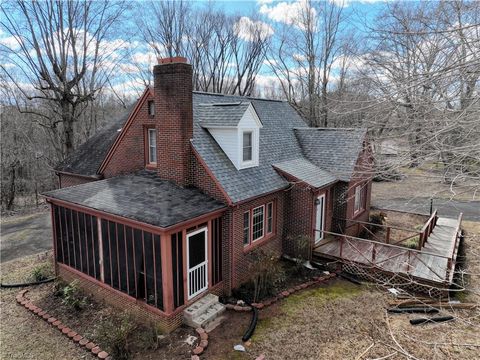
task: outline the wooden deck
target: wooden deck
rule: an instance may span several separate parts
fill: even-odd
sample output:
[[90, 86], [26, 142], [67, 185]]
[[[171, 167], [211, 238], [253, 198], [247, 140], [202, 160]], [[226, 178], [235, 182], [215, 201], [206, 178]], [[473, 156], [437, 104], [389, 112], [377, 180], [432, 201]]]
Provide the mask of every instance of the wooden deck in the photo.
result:
[[421, 250], [414, 249], [358, 238], [340, 235], [323, 240], [319, 245], [314, 248], [314, 256], [359, 264], [389, 273], [401, 273], [412, 277], [421, 282], [440, 284], [444, 287], [449, 285], [452, 281], [458, 248], [458, 238], [461, 219], [461, 214], [458, 219], [438, 218], [436, 225]]

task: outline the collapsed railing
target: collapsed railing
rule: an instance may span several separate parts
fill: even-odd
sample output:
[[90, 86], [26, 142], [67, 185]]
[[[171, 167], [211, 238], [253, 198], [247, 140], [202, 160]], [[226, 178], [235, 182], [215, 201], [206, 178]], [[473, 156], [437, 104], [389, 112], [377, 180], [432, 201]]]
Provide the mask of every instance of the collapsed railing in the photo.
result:
[[[452, 277], [455, 265], [454, 259], [455, 249], [459, 235], [459, 224], [455, 233], [456, 238], [454, 242], [453, 249], [448, 255], [442, 255], [430, 252], [408, 248], [392, 244], [335, 233], [334, 232], [324, 231], [325, 234], [332, 235], [330, 239], [316, 246], [314, 251], [333, 257], [358, 263], [363, 265], [367, 265], [378, 269], [384, 271], [392, 272], [392, 269], [386, 269], [383, 265], [394, 258], [404, 257], [399, 263], [397, 272], [403, 272], [401, 269], [405, 264], [407, 269], [415, 269], [414, 261], [421, 263], [439, 279], [423, 278], [432, 281], [449, 283]], [[422, 257], [429, 256], [435, 259], [443, 259], [447, 264], [445, 273], [439, 274], [439, 269], [433, 269]], [[327, 253], [322, 252], [320, 248], [334, 241], [339, 243], [337, 254]], [[356, 259], [352, 259], [344, 253], [346, 245], [355, 252], [359, 254]], [[378, 254], [382, 253], [394, 253], [394, 255], [378, 260]], [[360, 250], [359, 248], [363, 244], [371, 245]], [[409, 274], [412, 272], [407, 270], [405, 273]], [[461, 214], [459, 219], [461, 222]]]

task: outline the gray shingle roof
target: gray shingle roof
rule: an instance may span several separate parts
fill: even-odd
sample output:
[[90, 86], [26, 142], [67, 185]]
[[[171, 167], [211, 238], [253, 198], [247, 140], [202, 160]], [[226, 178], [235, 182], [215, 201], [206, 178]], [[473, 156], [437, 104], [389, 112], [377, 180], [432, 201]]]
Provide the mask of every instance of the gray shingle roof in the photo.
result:
[[294, 130], [300, 143], [306, 158], [319, 167], [335, 175], [339, 180], [346, 181], [350, 180], [357, 160], [362, 148], [366, 133], [366, 129], [328, 128], [298, 128]]
[[[232, 96], [193, 92], [194, 130], [193, 145], [233, 202], [237, 202], [287, 187], [288, 183], [271, 165], [286, 160], [302, 157], [301, 149], [292, 128], [305, 126], [305, 123], [296, 111], [285, 101], [272, 101]], [[238, 171], [208, 131], [200, 126], [199, 117], [199, 104], [224, 102], [229, 103], [236, 102], [249, 100], [253, 105], [263, 125], [260, 131], [259, 167], [246, 168]]]
[[286, 173], [316, 188], [322, 187], [332, 183], [338, 179], [336, 177], [327, 171], [321, 169], [306, 159], [302, 157], [297, 159], [287, 160], [279, 163], [273, 164], [273, 166]]
[[73, 203], [104, 212], [132, 219], [149, 224], [165, 228], [196, 217], [224, 208], [223, 204], [211, 198], [194, 188], [181, 188], [168, 181], [160, 179], [155, 172], [142, 171], [138, 173], [101, 180], [47, 192], [45, 196]]
[[97, 131], [95, 135], [94, 135], [81, 145], [61, 163], [55, 167], [55, 170], [59, 171], [90, 176], [96, 175], [103, 160], [120, 132], [118, 130], [122, 128], [128, 117], [133, 107], [130, 107], [121, 115], [113, 119], [111, 123], [105, 127]]
[[237, 126], [239, 122], [251, 103], [238, 101], [239, 102], [223, 103], [210, 103], [198, 104], [197, 113], [197, 121], [200, 122], [201, 126], [207, 127], [216, 126], [222, 126], [233, 127]]

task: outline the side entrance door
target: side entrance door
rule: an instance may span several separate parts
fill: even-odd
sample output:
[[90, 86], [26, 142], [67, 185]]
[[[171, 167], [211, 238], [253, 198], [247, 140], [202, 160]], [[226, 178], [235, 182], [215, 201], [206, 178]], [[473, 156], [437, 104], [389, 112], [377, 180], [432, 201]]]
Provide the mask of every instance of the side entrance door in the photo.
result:
[[187, 283], [188, 293], [188, 299], [191, 299], [203, 292], [208, 288], [208, 258], [207, 254], [208, 250], [207, 242], [208, 236], [208, 231], [206, 226], [191, 233], [187, 234], [187, 267], [188, 279]]
[[325, 229], [325, 194], [321, 194], [317, 199], [316, 204], [316, 214], [315, 235], [315, 245], [316, 245], [324, 238], [324, 234], [323, 232]]

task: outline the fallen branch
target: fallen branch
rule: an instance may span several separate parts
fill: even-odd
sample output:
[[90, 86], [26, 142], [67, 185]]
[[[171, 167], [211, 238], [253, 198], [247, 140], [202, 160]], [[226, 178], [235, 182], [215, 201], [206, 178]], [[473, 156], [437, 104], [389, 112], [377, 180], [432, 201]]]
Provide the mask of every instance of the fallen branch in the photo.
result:
[[374, 341], [368, 348], [367, 346], [367, 349], [362, 352], [356, 359], [356, 360], [360, 360], [364, 355], [368, 353], [368, 351], [375, 345]]
[[425, 318], [410, 319], [410, 324], [414, 325], [418, 325], [426, 323], [435, 322], [441, 322], [450, 321], [454, 319], [454, 317], [452, 316], [442, 316], [444, 317]]

